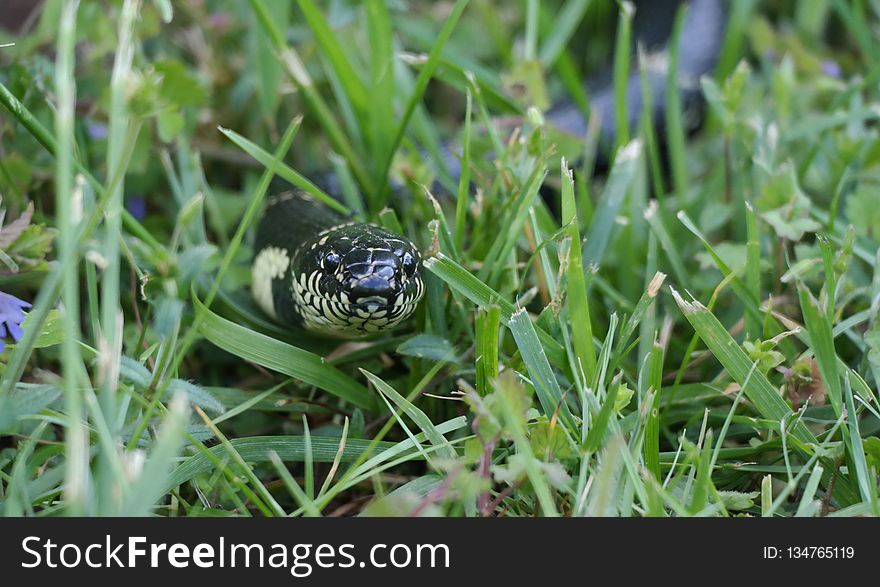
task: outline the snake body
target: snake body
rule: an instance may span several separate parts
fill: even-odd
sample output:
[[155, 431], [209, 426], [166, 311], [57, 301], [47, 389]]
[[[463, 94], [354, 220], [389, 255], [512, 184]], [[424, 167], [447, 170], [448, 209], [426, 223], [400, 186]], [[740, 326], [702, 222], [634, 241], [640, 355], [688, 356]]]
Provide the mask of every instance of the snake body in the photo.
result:
[[[333, 337], [358, 338], [391, 329], [412, 315], [425, 292], [421, 272], [421, 254], [408, 238], [372, 224], [354, 222], [316, 202], [304, 192], [293, 189], [270, 197], [258, 227], [252, 265], [252, 295], [263, 311], [278, 322]], [[678, 84], [686, 113], [702, 100], [698, 79], [713, 68], [721, 45], [725, 20], [720, 0], [691, 0], [681, 36]], [[647, 80], [653, 99], [652, 123], [662, 129], [665, 112], [666, 51], [660, 50], [649, 64]], [[592, 91], [592, 108], [599, 118], [601, 132], [600, 147], [607, 148], [614, 143], [614, 94], [610, 84]], [[559, 129], [579, 137], [586, 136], [588, 125], [581, 111], [570, 103], [561, 103], [548, 112], [547, 121]], [[634, 126], [642, 112], [642, 88], [639, 74], [634, 74], [627, 82], [627, 104], [630, 126]], [[646, 0], [635, 4], [653, 9], [662, 4], [672, 12], [680, 1], [653, 2]], [[641, 31], [656, 35], [658, 26], [649, 24]], [[449, 163], [458, 161], [450, 152]]]

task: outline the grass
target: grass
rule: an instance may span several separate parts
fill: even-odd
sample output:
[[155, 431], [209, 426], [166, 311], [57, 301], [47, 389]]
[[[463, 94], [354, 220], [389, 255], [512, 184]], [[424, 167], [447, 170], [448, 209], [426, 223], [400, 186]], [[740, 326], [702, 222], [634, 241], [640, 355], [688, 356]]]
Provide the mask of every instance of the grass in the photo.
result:
[[[757, 2], [735, 3], [715, 77], [701, 79], [709, 114], [701, 132], [688, 138], [678, 95], [666, 91], [666, 132], [639, 123], [619, 135], [607, 171], [596, 170], [596, 137], [562, 137], [544, 120], [548, 97], [589, 107], [580, 80], [603, 69], [622, 97], [625, 81], [646, 62], [626, 38], [636, 34], [628, 6], [575, 0], [509, 5], [489, 0], [399, 4], [382, 2], [215, 3], [188, 6], [125, 0], [104, 12], [95, 3], [49, 0], [34, 30], [17, 38], [0, 31], [0, 191], [5, 218], [0, 235], [0, 290], [32, 303], [21, 338], [0, 352], [0, 511], [7, 515], [303, 516], [438, 513], [451, 516], [878, 516], [880, 320], [876, 54], [877, 5], [858, 2], [799, 3], [788, 12]], [[330, 206], [401, 230], [423, 249], [427, 295], [415, 318], [398, 331], [356, 344], [305, 336], [270, 323], [247, 296], [254, 224], [277, 175]], [[459, 177], [438, 157], [443, 140], [461, 145]], [[332, 169], [340, 180], [342, 203], [329, 196], [321, 174]], [[16, 223], [30, 200], [36, 205], [33, 219]], [[614, 118], [626, 120], [621, 100]]]

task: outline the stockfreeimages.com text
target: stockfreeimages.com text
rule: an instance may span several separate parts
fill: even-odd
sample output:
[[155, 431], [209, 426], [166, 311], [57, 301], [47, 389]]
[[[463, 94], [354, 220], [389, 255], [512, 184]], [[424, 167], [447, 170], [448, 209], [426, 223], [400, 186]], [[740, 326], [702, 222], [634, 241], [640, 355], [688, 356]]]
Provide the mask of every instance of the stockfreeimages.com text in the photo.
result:
[[219, 537], [216, 544], [200, 543], [192, 547], [186, 544], [151, 542], [144, 536], [132, 536], [117, 542], [108, 534], [104, 541], [84, 545], [56, 542], [36, 536], [25, 537], [21, 545], [25, 555], [20, 566], [24, 568], [50, 567], [76, 568], [83, 566], [94, 568], [135, 568], [147, 566], [154, 568], [168, 565], [178, 568], [185, 568], [191, 565], [202, 568], [268, 568], [288, 569], [291, 575], [298, 578], [310, 576], [315, 568], [406, 568], [450, 568], [450, 551], [446, 544], [376, 544], [371, 546], [366, 557], [360, 560], [355, 556], [356, 548], [354, 544], [292, 544], [227, 543], [225, 537]]

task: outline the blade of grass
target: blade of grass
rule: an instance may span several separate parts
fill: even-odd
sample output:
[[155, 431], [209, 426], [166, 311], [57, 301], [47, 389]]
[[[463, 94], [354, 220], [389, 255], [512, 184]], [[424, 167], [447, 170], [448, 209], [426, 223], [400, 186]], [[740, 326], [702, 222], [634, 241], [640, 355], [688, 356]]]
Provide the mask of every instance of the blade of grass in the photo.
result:
[[[334, 198], [328, 195], [316, 185], [280, 160], [276, 165], [275, 172], [278, 176], [305, 191], [321, 202], [339, 212], [346, 215], [351, 213], [347, 207]], [[232, 130], [221, 127], [217, 127], [219, 131], [240, 148], [267, 168], [273, 166], [274, 156], [243, 136]]]
[[629, 110], [627, 104], [627, 95], [631, 57], [632, 20], [635, 10], [634, 5], [630, 2], [624, 1], [619, 3], [617, 31], [615, 37], [615, 42], [613, 70], [614, 112], [614, 132], [615, 138], [614, 153], [628, 142], [630, 136], [629, 121]]
[[370, 193], [375, 189], [362, 159], [355, 150], [326, 103], [317, 90], [301, 59], [295, 50], [287, 45], [284, 36], [272, 19], [262, 0], [249, 0], [251, 8], [254, 12], [261, 27], [272, 43], [279, 60], [290, 78], [294, 83], [326, 132], [335, 149], [348, 161], [353, 173], [365, 190]]
[[491, 393], [493, 381], [498, 377], [499, 371], [498, 341], [501, 312], [497, 306], [492, 306], [478, 314], [476, 326], [476, 356], [475, 361], [477, 374], [476, 379], [476, 387], [479, 394], [484, 396]]
[[611, 237], [612, 230], [616, 224], [615, 220], [636, 175], [636, 168], [641, 152], [641, 140], [635, 139], [619, 150], [616, 156], [601, 200], [595, 213], [589, 230], [586, 235], [587, 241], [583, 254], [584, 266], [588, 268], [600, 266]]
[[280, 389], [288, 384], [290, 381], [284, 381], [248, 399], [214, 419], [213, 421], [215, 425], [232, 418], [251, 409], [259, 404], [275, 393]]
[[678, 209], [683, 209], [688, 187], [687, 172], [687, 164], [685, 150], [685, 129], [683, 120], [682, 105], [679, 83], [680, 40], [688, 4], [682, 2], [677, 11], [671, 36], [667, 44], [670, 48], [667, 75], [665, 120], [672, 182]]
[[32, 514], [31, 496], [27, 489], [28, 462], [49, 423], [48, 421], [43, 421], [34, 429], [29, 438], [17, 448], [7, 488], [7, 497], [4, 509], [4, 517], [21, 517], [25, 512]]
[[239, 467], [240, 471], [248, 480], [264, 503], [264, 508], [263, 513], [269, 516], [283, 516], [287, 515], [262, 482], [256, 475], [253, 470], [242, 457], [222, 432], [217, 428], [206, 414], [197, 406], [193, 407], [203, 421], [211, 430], [220, 442], [220, 445]]
[[[305, 439], [301, 436], [254, 436], [229, 440], [230, 444], [246, 462], [263, 463], [270, 461], [269, 453], [276, 453], [285, 461], [302, 462], [305, 458]], [[312, 440], [312, 458], [315, 463], [331, 463], [338, 457], [340, 461], [346, 463], [353, 461], [370, 446], [371, 441], [364, 439], [348, 439], [339, 458], [339, 438], [328, 436], [315, 436]], [[197, 453], [183, 461], [174, 471], [168, 483], [168, 488], [180, 485], [200, 475], [210, 471], [214, 465], [203, 453]], [[213, 455], [221, 458], [227, 449], [218, 445], [207, 449]], [[381, 442], [378, 446], [383, 451], [396, 446], [391, 442]], [[411, 450], [411, 443], [405, 441]]]
[[614, 406], [621, 385], [612, 384], [604, 400], [598, 413], [591, 423], [589, 429], [585, 443], [585, 450], [592, 454], [599, 450], [603, 446], [603, 441], [608, 430]]
[[691, 501], [689, 507], [689, 513], [694, 514], [701, 512], [706, 508], [708, 501], [709, 487], [711, 483], [711, 459], [713, 440], [713, 430], [707, 430], [706, 435], [696, 468], [696, 477], [691, 497]]
[[740, 60], [743, 53], [743, 45], [748, 39], [747, 29], [751, 21], [753, 11], [758, 2], [754, 0], [739, 0], [730, 4], [726, 26], [725, 36], [719, 53], [718, 62], [715, 72], [716, 79], [723, 80], [729, 76]]
[[773, 502], [772, 483], [772, 475], [766, 475], [762, 478], [761, 485], [761, 513], [762, 517], [771, 517], [771, 507]]
[[758, 320], [762, 320], [761, 313], [759, 307], [759, 300], [752, 297], [752, 293], [743, 282], [721, 258], [706, 238], [702, 232], [687, 215], [684, 211], [680, 211], [677, 216], [684, 226], [702, 242], [706, 250], [712, 258], [716, 266], [726, 278], [730, 278], [730, 286], [744, 305], [746, 311]]
[[654, 344], [648, 359], [649, 370], [648, 379], [651, 400], [645, 426], [644, 460], [646, 468], [658, 482], [662, 481], [660, 465], [660, 452], [659, 448], [660, 434], [660, 414], [663, 359], [663, 347], [655, 340]]
[[390, 150], [391, 133], [394, 126], [394, 97], [396, 93], [395, 82], [393, 36], [391, 17], [384, 0], [369, 0], [365, 5], [367, 20], [367, 30], [371, 48], [370, 63], [370, 96], [369, 109], [365, 116], [372, 153], [379, 155], [374, 160], [374, 180], [376, 185], [380, 185], [382, 180], [381, 173], [385, 171], [377, 167], [382, 154]]
[[389, 186], [387, 177], [394, 155], [402, 140], [410, 120], [417, 106], [421, 101], [429, 82], [433, 77], [439, 63], [441, 52], [452, 33], [469, 0], [457, 0], [445, 21], [416, 80], [415, 87], [407, 102], [388, 152], [384, 156], [383, 163], [378, 167], [377, 174], [381, 179], [378, 190], [371, 200], [372, 204], [370, 208], [374, 211], [378, 209], [378, 204], [383, 201]]
[[304, 509], [307, 516], [312, 517], [320, 517], [320, 512], [317, 508], [313, 500], [306, 494], [293, 477], [283, 463], [277, 453], [270, 451], [269, 457], [272, 464], [285, 486], [297, 502], [300, 508]]
[[126, 496], [122, 508], [122, 514], [129, 516], [144, 516], [149, 514], [166, 493], [165, 486], [173, 468], [173, 462], [183, 446], [184, 436], [189, 418], [189, 411], [186, 398], [180, 393], [171, 402], [168, 414], [164, 417], [163, 422], [151, 451], [136, 482], [131, 483], [130, 490]]
[[322, 357], [274, 339], [227, 320], [211, 312], [197, 297], [193, 296], [193, 303], [200, 322], [198, 332], [219, 347], [237, 356], [272, 370], [298, 379], [323, 390], [361, 408], [369, 409], [372, 405], [370, 394], [365, 387], [325, 361]]
[[464, 123], [464, 133], [462, 139], [463, 148], [456, 204], [454, 243], [457, 254], [463, 249], [467, 215], [467, 208], [470, 191], [470, 155], [472, 108], [472, 95], [469, 88], [466, 93], [466, 109]]
[[591, 0], [567, 0], [558, 13], [558, 17], [553, 20], [553, 28], [543, 41], [539, 53], [539, 58], [545, 67], [550, 67], [555, 63], [568, 44], [582, 20]]
[[539, 193], [540, 188], [547, 174], [546, 166], [542, 162], [535, 166], [526, 183], [522, 187], [512, 204], [509, 214], [502, 221], [502, 228], [489, 250], [478, 273], [480, 279], [489, 284], [497, 285], [498, 277], [506, 264], [502, 261], [507, 259], [523, 232], [525, 223], [528, 218], [529, 213]]
[[[104, 228], [101, 253], [104, 263], [101, 282], [101, 339], [99, 346], [102, 350], [98, 365], [98, 377], [101, 387], [101, 406], [110, 417], [110, 423], [115, 422], [114, 392], [117, 382], [118, 366], [121, 349], [121, 314], [119, 294], [121, 263], [120, 258], [120, 241], [122, 234], [123, 180], [110, 189], [104, 212]], [[107, 153], [107, 168], [110, 175], [118, 174], [124, 178], [127, 163], [123, 157], [126, 131], [129, 124], [128, 103], [130, 79], [134, 55], [134, 25], [139, 13], [140, 0], [125, 0], [121, 12], [118, 30], [118, 43], [110, 83], [110, 113]]]
[[816, 464], [804, 488], [799, 505], [795, 513], [795, 517], [813, 517], [819, 510], [819, 502], [813, 498], [819, 486], [824, 471], [820, 464]]
[[512, 437], [518, 454], [522, 455], [526, 475], [532, 485], [543, 516], [552, 517], [558, 517], [559, 513], [554, 502], [551, 489], [539, 466], [539, 462], [533, 452], [525, 430], [522, 429], [521, 416], [516, 413], [516, 409], [509, 398], [515, 397], [516, 391], [505, 391], [503, 387], [517, 385], [513, 377], [502, 377], [497, 384], [502, 387], [496, 395], [498, 397], [507, 433]]
[[84, 415], [80, 390], [88, 384], [78, 345], [80, 338], [79, 310], [80, 306], [79, 292], [80, 288], [77, 270], [79, 266], [79, 244], [76, 238], [78, 228], [72, 208], [75, 195], [73, 174], [75, 85], [74, 72], [77, 1], [71, 0], [64, 4], [59, 33], [56, 73], [57, 114], [55, 119], [57, 143], [56, 174], [56, 208], [60, 221], [59, 256], [62, 278], [62, 300], [65, 309], [64, 338], [62, 345], [62, 380], [65, 410], [68, 420], [65, 430], [65, 451], [66, 481], [64, 491], [66, 510], [70, 515], [82, 515], [85, 511], [89, 480], [88, 433], [83, 422]]
[[853, 392], [847, 376], [844, 381], [844, 392], [847, 418], [846, 427], [848, 435], [848, 441], [846, 445], [849, 451], [854, 470], [849, 472], [850, 477], [854, 476], [862, 498], [862, 502], [871, 506], [874, 517], [879, 515], [876, 489], [877, 477], [869, 472], [862, 438], [859, 428], [859, 420], [853, 397]]
[[514, 312], [506, 323], [515, 340], [521, 356], [527, 368], [531, 381], [545, 414], [549, 418], [554, 417], [558, 412], [570, 435], [576, 434], [577, 427], [548, 361], [544, 349], [539, 340], [534, 326], [525, 309], [521, 309]]
[[575, 201], [573, 175], [563, 158], [561, 164], [562, 186], [561, 194], [562, 206], [562, 223], [568, 227], [567, 232], [571, 241], [567, 266], [568, 278], [566, 294], [570, 319], [572, 344], [577, 363], [572, 369], [579, 377], [582, 371], [586, 382], [594, 380], [596, 368], [596, 357], [594, 345], [589, 301], [583, 267], [580, 232], [578, 226], [577, 207]]
[[838, 417], [843, 413], [843, 399], [839, 372], [837, 368], [838, 359], [835, 348], [830, 320], [826, 312], [820, 309], [818, 301], [814, 298], [805, 285], [799, 282], [798, 289], [801, 309], [808, 334], [809, 332], [810, 345], [813, 351], [826, 388], [828, 397]]
[[[745, 284], [751, 298], [757, 300], [761, 300], [760, 249], [760, 234], [756, 214], [751, 204], [747, 202], [745, 206], [747, 237], [746, 280]], [[748, 313], [745, 317], [745, 330], [747, 338], [754, 340], [761, 338], [762, 331], [761, 322], [754, 314]]]
[[657, 296], [665, 280], [666, 275], [660, 272], [655, 272], [645, 291], [641, 296], [631, 314], [625, 321], [621, 328], [620, 336], [617, 342], [611, 363], [614, 368], [624, 356], [631, 336], [639, 326], [642, 320], [652, 307]]
[[657, 130], [653, 122], [654, 100], [648, 76], [649, 59], [642, 45], [638, 46], [638, 70], [642, 101], [641, 117], [639, 127], [639, 131], [645, 142], [645, 149], [647, 155], [652, 185], [652, 192], [659, 202], [664, 202], [667, 194], [666, 182], [663, 165], [661, 161], [661, 151]]
[[330, 469], [322, 485], [318, 494], [319, 497], [325, 494], [329, 488], [332, 481], [345, 453], [346, 443], [348, 439], [349, 425], [349, 419], [347, 416], [344, 421], [342, 432], [338, 444], [338, 449], [334, 458]]
[[[303, 430], [305, 442], [304, 477], [304, 487], [306, 495], [310, 503], [314, 498], [314, 471], [312, 451], [312, 439], [307, 417], [302, 415]], [[277, 460], [277, 453], [272, 453], [270, 459], [273, 455]]]
[[[311, 29], [324, 57], [328, 60], [345, 90], [347, 96], [356, 109], [360, 116], [365, 116], [371, 108], [366, 86], [357, 69], [352, 64], [338, 40], [339, 34], [332, 29], [321, 12], [312, 0], [298, 0], [299, 6], [306, 21]], [[368, 20], [370, 17], [370, 3], [367, 8]]]
[[[501, 319], [508, 322], [517, 308], [465, 269], [440, 252], [424, 261], [424, 267], [449, 285], [452, 289], [479, 306], [485, 308], [496, 306], [500, 309]], [[549, 359], [558, 365], [565, 363], [565, 352], [563, 347], [550, 335], [541, 329], [537, 329], [537, 335], [541, 342]]]
[[650, 200], [643, 215], [653, 235], [659, 243], [671, 266], [676, 279], [680, 287], [684, 289], [691, 289], [691, 275], [687, 270], [681, 255], [680, 247], [676, 245], [667, 228], [661, 208], [656, 200]]
[[[753, 370], [753, 363], [714, 315], [697, 301], [686, 302], [675, 289], [669, 288], [679, 308], [712, 353], [727, 370], [733, 379], [744, 388], [746, 395], [763, 417], [777, 421], [787, 421], [792, 418], [793, 414], [790, 408], [763, 374]], [[792, 435], [806, 445], [817, 444], [817, 440], [802, 422], [798, 421], [791, 431]]]
[[439, 448], [442, 457], [451, 459], [455, 458], [457, 454], [448, 441], [437, 429], [426, 414], [400, 394], [393, 388], [377, 376], [364, 369], [359, 369], [377, 390], [392, 401], [407, 414], [425, 435], [431, 444]]

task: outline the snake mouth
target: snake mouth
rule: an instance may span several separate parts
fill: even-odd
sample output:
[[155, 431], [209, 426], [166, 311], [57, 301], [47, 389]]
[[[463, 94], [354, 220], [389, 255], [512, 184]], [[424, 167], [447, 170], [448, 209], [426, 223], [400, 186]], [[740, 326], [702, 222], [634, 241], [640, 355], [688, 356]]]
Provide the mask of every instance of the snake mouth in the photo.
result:
[[395, 327], [413, 315], [420, 300], [420, 296], [415, 297], [402, 295], [396, 299], [394, 304], [384, 300], [369, 299], [365, 302], [360, 299], [356, 302], [347, 302], [335, 296], [314, 296], [308, 295], [302, 300], [304, 304], [300, 306], [306, 328], [332, 336], [344, 338], [358, 338], [381, 332]]
[[408, 301], [400, 301], [404, 296], [390, 303], [385, 297], [375, 296], [368, 298], [360, 298], [356, 301], [341, 301], [338, 297], [330, 298], [326, 296], [313, 296], [314, 300], [319, 301], [323, 304], [332, 305], [345, 310], [352, 315], [361, 315], [365, 313], [372, 315], [383, 311], [387, 312], [400, 313], [411, 309], [418, 305], [420, 301], [420, 297], [412, 299]]
[[387, 309], [395, 306], [393, 302], [389, 302], [386, 297], [376, 295], [374, 296], [369, 296], [357, 298], [353, 303], [348, 305], [352, 307], [367, 309], [370, 312], [375, 312], [381, 309]]

